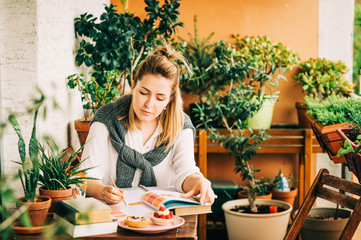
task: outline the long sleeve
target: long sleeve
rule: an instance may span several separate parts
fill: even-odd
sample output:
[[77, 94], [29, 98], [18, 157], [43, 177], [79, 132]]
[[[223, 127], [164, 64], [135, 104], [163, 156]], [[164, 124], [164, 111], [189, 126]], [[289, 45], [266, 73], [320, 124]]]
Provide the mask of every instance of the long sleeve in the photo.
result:
[[182, 185], [186, 177], [194, 173], [200, 173], [199, 168], [196, 166], [194, 156], [194, 148], [193, 131], [190, 129], [184, 129], [179, 135], [176, 141], [172, 151], [173, 155], [172, 161], [173, 165], [173, 169], [175, 174], [174, 181], [174, 186], [177, 191], [183, 192]]

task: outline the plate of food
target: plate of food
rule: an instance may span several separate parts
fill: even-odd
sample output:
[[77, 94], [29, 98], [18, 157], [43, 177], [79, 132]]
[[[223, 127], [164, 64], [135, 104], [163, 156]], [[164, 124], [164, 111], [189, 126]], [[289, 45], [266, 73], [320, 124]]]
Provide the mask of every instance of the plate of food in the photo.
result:
[[169, 220], [167, 224], [163, 224], [161, 225], [157, 224], [152, 220], [154, 216], [152, 215], [144, 215], [142, 216], [128, 216], [123, 219], [124, 220], [119, 221], [119, 227], [125, 229], [134, 231], [147, 234], [154, 234], [163, 232], [171, 230], [181, 226], [185, 223], [185, 221], [182, 217], [176, 216], [172, 216], [171, 220]]

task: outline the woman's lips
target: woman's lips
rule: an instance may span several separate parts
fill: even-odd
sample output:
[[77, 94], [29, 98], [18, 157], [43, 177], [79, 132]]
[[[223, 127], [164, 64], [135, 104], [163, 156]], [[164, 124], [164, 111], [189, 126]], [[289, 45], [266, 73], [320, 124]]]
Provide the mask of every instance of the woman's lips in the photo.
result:
[[147, 115], [151, 115], [153, 113], [145, 110], [141, 110], [142, 112], [143, 113]]

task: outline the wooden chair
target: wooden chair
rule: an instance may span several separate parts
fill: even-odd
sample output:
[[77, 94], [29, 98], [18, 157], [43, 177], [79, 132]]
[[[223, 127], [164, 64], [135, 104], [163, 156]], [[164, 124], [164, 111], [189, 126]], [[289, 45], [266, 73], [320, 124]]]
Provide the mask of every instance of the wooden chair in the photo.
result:
[[[292, 240], [296, 239], [303, 224], [317, 197], [319, 197], [353, 210], [351, 215], [339, 239], [344, 240], [352, 238], [361, 220], [361, 198], [358, 199], [339, 192], [350, 193], [354, 195], [361, 196], [361, 185], [335, 176], [329, 175], [329, 171], [326, 169], [320, 169], [320, 170], [314, 181], [293, 222], [284, 240]], [[341, 190], [340, 192], [335, 191], [323, 186], [326, 185]]]

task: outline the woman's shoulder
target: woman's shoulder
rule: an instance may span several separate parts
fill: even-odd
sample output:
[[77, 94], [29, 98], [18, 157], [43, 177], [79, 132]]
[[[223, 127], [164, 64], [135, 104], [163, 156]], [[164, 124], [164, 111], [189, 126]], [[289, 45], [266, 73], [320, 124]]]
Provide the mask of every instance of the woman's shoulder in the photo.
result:
[[102, 122], [127, 115], [128, 113], [131, 100], [131, 95], [127, 94], [129, 95], [126, 95], [122, 96], [115, 101], [104, 105], [98, 109], [94, 117], [92, 122], [97, 121]]

